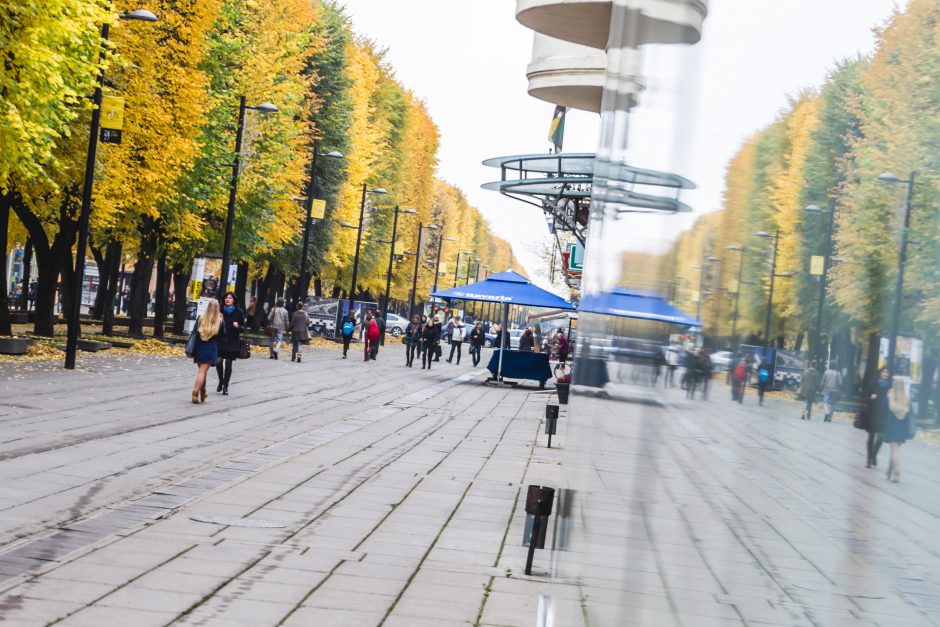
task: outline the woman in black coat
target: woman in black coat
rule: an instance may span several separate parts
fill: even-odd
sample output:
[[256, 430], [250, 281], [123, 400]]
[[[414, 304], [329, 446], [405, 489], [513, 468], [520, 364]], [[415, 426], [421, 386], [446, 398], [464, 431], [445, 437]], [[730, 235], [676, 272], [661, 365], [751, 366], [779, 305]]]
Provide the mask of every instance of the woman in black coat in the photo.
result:
[[878, 379], [875, 383], [874, 390], [870, 397], [869, 410], [865, 427], [868, 434], [866, 447], [867, 457], [866, 468], [877, 467], [877, 458], [882, 442], [886, 418], [889, 412], [889, 405], [888, 394], [892, 386], [890, 371], [885, 367], [880, 370]]
[[421, 340], [424, 351], [422, 355], [422, 369], [431, 369], [431, 362], [435, 359], [437, 347], [439, 346], [441, 339], [441, 323], [436, 319], [428, 321], [424, 326], [421, 333]]
[[243, 312], [238, 306], [237, 301], [233, 292], [228, 292], [224, 295], [222, 310], [222, 318], [224, 333], [217, 336], [218, 352], [218, 360], [215, 365], [219, 380], [217, 391], [228, 396], [228, 389], [231, 376], [233, 363], [238, 357], [240, 350], [240, 336], [245, 324], [245, 316]]

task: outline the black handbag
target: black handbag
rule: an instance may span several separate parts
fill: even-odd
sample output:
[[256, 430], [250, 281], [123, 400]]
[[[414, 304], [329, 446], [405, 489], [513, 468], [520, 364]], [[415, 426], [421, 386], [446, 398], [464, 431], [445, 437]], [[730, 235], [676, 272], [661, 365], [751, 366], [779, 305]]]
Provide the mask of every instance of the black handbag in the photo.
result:
[[241, 339], [239, 348], [238, 359], [250, 359], [251, 355], [250, 347], [247, 341]]
[[863, 430], [867, 430], [869, 425], [869, 418], [867, 410], [861, 410], [856, 416], [853, 422], [853, 426], [858, 429]]
[[195, 350], [196, 346], [196, 340], [198, 332], [198, 319], [193, 327], [188, 340], [185, 347], [185, 353], [186, 357], [190, 358], [194, 357]]

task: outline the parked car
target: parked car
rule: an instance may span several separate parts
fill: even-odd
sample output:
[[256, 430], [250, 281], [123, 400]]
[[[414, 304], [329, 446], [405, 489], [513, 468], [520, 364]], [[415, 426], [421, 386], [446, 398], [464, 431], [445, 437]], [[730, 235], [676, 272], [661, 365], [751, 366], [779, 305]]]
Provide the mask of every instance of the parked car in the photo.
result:
[[403, 335], [408, 325], [409, 321], [405, 318], [389, 312], [386, 317], [386, 332], [395, 337]]
[[719, 351], [710, 355], [710, 359], [713, 369], [714, 370], [723, 372], [728, 370], [731, 364], [735, 362], [735, 354], [729, 351]]
[[[509, 331], [510, 349], [518, 349], [519, 341], [523, 331], [519, 329], [513, 329]], [[484, 347], [491, 348], [495, 346], [496, 340], [496, 335], [492, 333], [487, 333], [485, 336]]]

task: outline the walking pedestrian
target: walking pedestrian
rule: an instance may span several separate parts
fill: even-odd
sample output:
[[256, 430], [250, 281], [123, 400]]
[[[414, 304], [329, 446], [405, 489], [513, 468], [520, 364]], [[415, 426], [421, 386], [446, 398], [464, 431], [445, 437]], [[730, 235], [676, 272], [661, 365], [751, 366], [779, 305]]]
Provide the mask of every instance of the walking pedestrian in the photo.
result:
[[365, 325], [364, 357], [364, 361], [375, 360], [375, 354], [377, 351], [377, 347], [380, 336], [379, 326], [371, 312], [366, 314]]
[[310, 339], [309, 326], [310, 322], [309, 317], [305, 310], [303, 301], [296, 302], [296, 310], [292, 313], [290, 321], [290, 328], [292, 347], [292, 362], [301, 363], [302, 343]]
[[674, 343], [665, 350], [665, 360], [667, 368], [664, 379], [664, 387], [675, 387], [675, 372], [680, 364], [679, 351], [678, 346]]
[[250, 330], [255, 331], [257, 330], [256, 316], [257, 306], [257, 299], [255, 296], [251, 296], [246, 311], [247, 325]]
[[[557, 351], [558, 359], [560, 363], [564, 364], [567, 360], [569, 352], [569, 343], [565, 333], [563, 330], [559, 329], [556, 335]], [[661, 353], [657, 352], [661, 358]]]
[[373, 320], [375, 320], [379, 330], [380, 338], [373, 348], [372, 359], [375, 359], [380, 345], [384, 347], [384, 343], [386, 331], [386, 320], [380, 314], [377, 308], [373, 308], [372, 313]]
[[[806, 420], [811, 420], [812, 408], [815, 401], [820, 381], [820, 377], [816, 367], [816, 361], [812, 360], [806, 370], [802, 373], [798, 392], [798, 396], [805, 401], [804, 409], [802, 414], [801, 419]], [[828, 420], [829, 416], [825, 416], [824, 420]]]
[[709, 352], [707, 349], [700, 352], [698, 359], [698, 378], [701, 383], [702, 395], [702, 399], [707, 401], [708, 399], [709, 386], [713, 373], [713, 368]]
[[348, 312], [343, 318], [340, 327], [341, 337], [343, 345], [342, 359], [347, 359], [347, 355], [352, 337], [355, 331], [356, 323], [354, 318], [351, 312]]
[[523, 351], [532, 352], [534, 349], [534, 340], [533, 333], [531, 328], [526, 328], [522, 334], [519, 340], [519, 345], [518, 350]]
[[701, 367], [700, 353], [687, 352], [686, 356], [685, 365], [685, 371], [683, 377], [682, 387], [686, 390], [686, 398], [694, 400], [696, 391], [702, 374]]
[[191, 399], [194, 404], [204, 402], [207, 396], [206, 387], [206, 379], [209, 368], [217, 364], [218, 356], [218, 346], [216, 337], [225, 332], [218, 302], [212, 299], [208, 304], [205, 312], [195, 322], [195, 344], [193, 352], [193, 360], [198, 368]]
[[277, 360], [280, 348], [283, 342], [284, 334], [289, 329], [289, 315], [284, 306], [285, 302], [283, 298], [278, 298], [274, 307], [268, 314], [268, 321], [272, 332], [270, 345], [269, 358]]
[[436, 335], [436, 341], [433, 347], [433, 356], [435, 362], [439, 362], [443, 352], [441, 345], [441, 341], [444, 336], [443, 325], [442, 321], [438, 315], [436, 315], [430, 320], [430, 325], [434, 328]]
[[886, 478], [895, 483], [899, 482], [900, 474], [900, 445], [912, 437], [913, 431], [913, 416], [911, 410], [911, 401], [907, 389], [906, 383], [900, 379], [895, 379], [888, 393], [888, 408], [889, 412], [885, 420], [883, 441], [890, 444], [890, 458]]
[[430, 369], [433, 360], [440, 343], [441, 333], [441, 326], [439, 320], [435, 318], [427, 322], [424, 326], [421, 337], [424, 350], [422, 357], [422, 369]]
[[228, 390], [232, 373], [233, 362], [237, 360], [240, 350], [240, 338], [245, 322], [245, 315], [238, 306], [233, 292], [226, 292], [221, 310], [222, 321], [224, 328], [223, 333], [217, 336], [218, 350], [218, 355], [216, 363], [216, 369], [219, 381], [216, 391], [228, 396]]
[[835, 404], [840, 396], [843, 379], [841, 374], [837, 369], [836, 361], [829, 361], [828, 367], [822, 377], [821, 384], [824, 402], [824, 422], [831, 422]]
[[485, 334], [482, 322], [476, 322], [469, 335], [469, 351], [472, 359], [472, 363], [474, 367], [478, 366], [481, 358], [481, 350], [485, 343]]
[[403, 335], [403, 340], [406, 350], [406, 367], [412, 367], [415, 354], [417, 352], [420, 337], [421, 325], [418, 315], [414, 315], [407, 326]]
[[762, 357], [757, 357], [757, 372], [758, 394], [758, 402], [759, 406], [763, 405], [764, 396], [767, 388], [771, 381], [772, 377], [770, 369], [770, 365], [766, 359]]
[[874, 391], [870, 396], [870, 401], [866, 430], [868, 434], [866, 446], [867, 458], [866, 468], [877, 468], [877, 457], [882, 443], [886, 420], [890, 411], [888, 393], [893, 388], [889, 369], [885, 367], [880, 370], [879, 378], [875, 383]]
[[447, 362], [451, 364], [456, 350], [457, 355], [457, 365], [459, 365], [461, 357], [462, 345], [465, 334], [465, 325], [462, 321], [459, 314], [453, 317], [451, 321], [451, 330], [450, 353]]
[[745, 393], [748, 376], [748, 368], [746, 359], [742, 357], [739, 360], [732, 374], [732, 400], [742, 403]]

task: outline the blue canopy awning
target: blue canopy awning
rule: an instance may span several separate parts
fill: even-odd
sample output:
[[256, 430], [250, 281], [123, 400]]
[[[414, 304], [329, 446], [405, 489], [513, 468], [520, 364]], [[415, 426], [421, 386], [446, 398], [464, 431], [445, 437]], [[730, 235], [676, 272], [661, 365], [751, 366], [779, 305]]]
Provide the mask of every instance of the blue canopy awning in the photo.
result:
[[575, 308], [571, 303], [560, 297], [531, 283], [528, 279], [510, 269], [501, 273], [489, 276], [482, 281], [446, 290], [434, 292], [431, 296], [440, 298], [502, 303], [517, 305], [563, 309], [571, 310]]
[[624, 288], [616, 288], [611, 291], [587, 295], [581, 300], [579, 311], [655, 321], [681, 326], [701, 326], [701, 322], [670, 305], [662, 296], [657, 293], [628, 290]]

